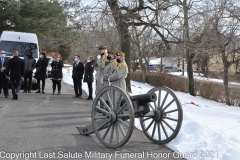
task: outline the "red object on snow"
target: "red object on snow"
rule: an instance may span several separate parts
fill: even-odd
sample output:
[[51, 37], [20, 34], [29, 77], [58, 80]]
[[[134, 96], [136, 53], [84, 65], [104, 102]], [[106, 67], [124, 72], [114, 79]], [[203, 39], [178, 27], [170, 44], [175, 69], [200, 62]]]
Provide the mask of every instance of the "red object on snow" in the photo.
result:
[[189, 103], [195, 105], [195, 103], [193, 102], [191, 102]]

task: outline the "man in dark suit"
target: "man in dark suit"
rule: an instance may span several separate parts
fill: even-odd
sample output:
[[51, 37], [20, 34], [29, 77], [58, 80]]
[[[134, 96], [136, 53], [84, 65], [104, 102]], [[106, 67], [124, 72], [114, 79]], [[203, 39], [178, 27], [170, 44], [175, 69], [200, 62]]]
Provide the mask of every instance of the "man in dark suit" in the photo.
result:
[[20, 89], [20, 84], [22, 76], [23, 78], [24, 72], [24, 61], [20, 58], [18, 56], [18, 51], [14, 51], [13, 54], [13, 58], [9, 59], [8, 66], [6, 74], [6, 78], [8, 78], [9, 77], [9, 73], [10, 71], [10, 80], [12, 92], [13, 97], [12, 99], [18, 100], [18, 93]]
[[3, 87], [3, 91], [5, 98], [8, 98], [9, 93], [8, 92], [8, 79], [6, 77], [6, 71], [8, 64], [8, 59], [9, 58], [5, 57], [5, 51], [3, 50], [1, 51], [0, 62], [0, 94]]
[[74, 98], [78, 98], [82, 99], [82, 82], [84, 71], [84, 67], [83, 63], [80, 62], [80, 57], [79, 55], [75, 55], [75, 57], [73, 65], [72, 75], [74, 86], [75, 96], [72, 97]]

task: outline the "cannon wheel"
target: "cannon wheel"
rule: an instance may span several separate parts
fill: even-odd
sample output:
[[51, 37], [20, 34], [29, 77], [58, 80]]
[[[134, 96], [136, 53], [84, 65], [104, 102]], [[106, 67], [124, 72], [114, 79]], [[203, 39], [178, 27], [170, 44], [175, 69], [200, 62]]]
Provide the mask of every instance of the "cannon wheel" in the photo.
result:
[[134, 127], [134, 120], [135, 118], [133, 106], [128, 95], [123, 92], [119, 87], [111, 86], [107, 86], [100, 90], [93, 102], [92, 109], [92, 125], [94, 129], [96, 135], [100, 142], [106, 146], [110, 148], [117, 148], [122, 146], [128, 141], [132, 134]]
[[141, 126], [144, 133], [148, 139], [155, 143], [160, 144], [164, 144], [169, 142], [175, 138], [179, 132], [182, 124], [183, 114], [182, 107], [180, 102], [177, 97], [171, 89], [163, 87], [157, 87], [152, 89], [147, 93], [155, 93], [157, 96], [157, 101], [153, 102], [148, 103], [148, 104], [150, 108], [150, 112], [152, 112], [154, 116], [150, 116], [142, 117], [140, 119]]

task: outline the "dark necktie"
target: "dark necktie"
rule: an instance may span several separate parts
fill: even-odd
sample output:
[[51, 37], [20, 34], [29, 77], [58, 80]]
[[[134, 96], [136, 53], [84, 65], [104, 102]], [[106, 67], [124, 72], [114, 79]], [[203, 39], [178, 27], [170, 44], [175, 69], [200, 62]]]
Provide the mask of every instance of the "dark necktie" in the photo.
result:
[[4, 58], [2, 58], [2, 68], [4, 65]]

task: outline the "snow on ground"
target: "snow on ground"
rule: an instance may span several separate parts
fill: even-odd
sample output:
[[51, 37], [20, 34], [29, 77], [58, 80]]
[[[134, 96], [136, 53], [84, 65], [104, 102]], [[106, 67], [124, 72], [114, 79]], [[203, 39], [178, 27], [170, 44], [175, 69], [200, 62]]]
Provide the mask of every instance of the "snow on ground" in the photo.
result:
[[[166, 145], [173, 150], [179, 153], [187, 159], [192, 160], [200, 160], [204, 159], [215, 160], [238, 160], [240, 156], [240, 136], [239, 138], [240, 130], [240, 107], [234, 106], [227, 106], [223, 104], [210, 100], [199, 97], [194, 97], [188, 94], [180, 92], [174, 92], [177, 96], [181, 102], [183, 110], [183, 121], [181, 129], [179, 133], [175, 139]], [[154, 87], [147, 84], [131, 81], [132, 89], [133, 92], [132, 95], [144, 94]], [[69, 69], [63, 69], [64, 77], [62, 81], [70, 85], [73, 85], [71, 75], [73, 70]], [[139, 130], [141, 127], [138, 119], [136, 117], [135, 121], [135, 125]], [[88, 94], [87, 84], [83, 82], [83, 90]], [[93, 83], [93, 88], [95, 88], [95, 83]]]
[[[198, 73], [194, 73], [194, 79], [205, 81], [214, 82], [223, 84], [223, 80], [219, 79], [209, 78], [204, 77], [202, 73], [201, 75], [201, 72], [199, 77]], [[180, 76], [182, 76], [182, 72], [170, 72], [169, 74]], [[240, 83], [230, 82], [229, 83], [229, 84], [236, 85], [240, 85]], [[187, 72], [184, 72], [184, 77], [187, 77]]]
[[[199, 97], [193, 97], [188, 94], [180, 92], [175, 92], [175, 93], [181, 102], [183, 110], [183, 123], [180, 131], [177, 137], [171, 142], [166, 145], [173, 150], [185, 154], [187, 159], [210, 159], [231, 160], [235, 160], [239, 159], [240, 155], [240, 139], [239, 135], [240, 131], [240, 108], [235, 106], [229, 106]], [[143, 84], [138, 82], [131, 81], [132, 89], [133, 93], [142, 94], [154, 87], [147, 84]], [[188, 158], [188, 153], [197, 153], [198, 156]], [[141, 129], [140, 125], [139, 120], [136, 119], [135, 124], [137, 128]], [[200, 153], [204, 158], [200, 158]], [[207, 158], [207, 156], [212, 157], [214, 158]]]
[[161, 58], [157, 58], [159, 59], [150, 60], [149, 63], [149, 65], [159, 65], [161, 61]]

